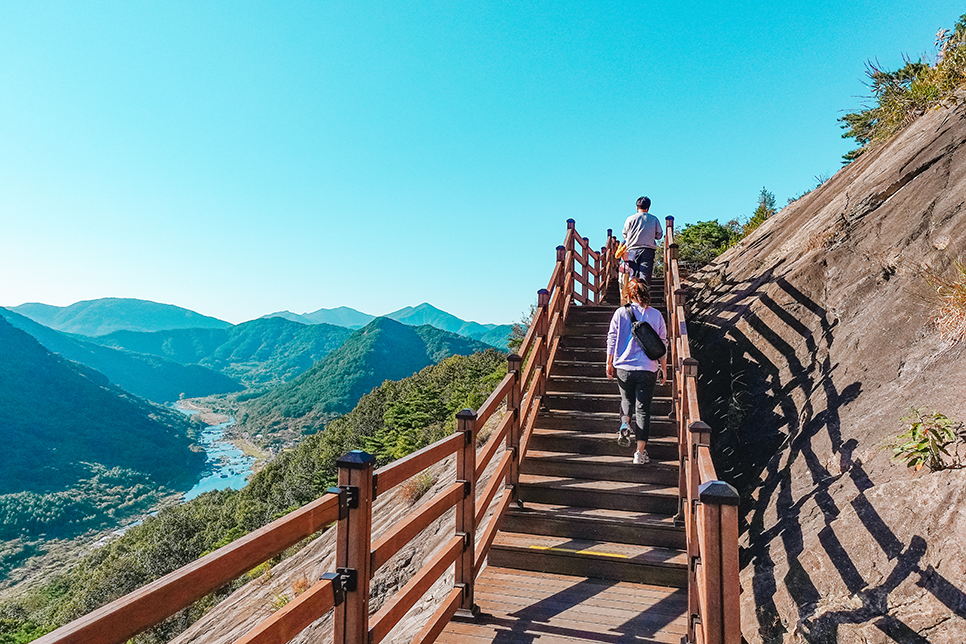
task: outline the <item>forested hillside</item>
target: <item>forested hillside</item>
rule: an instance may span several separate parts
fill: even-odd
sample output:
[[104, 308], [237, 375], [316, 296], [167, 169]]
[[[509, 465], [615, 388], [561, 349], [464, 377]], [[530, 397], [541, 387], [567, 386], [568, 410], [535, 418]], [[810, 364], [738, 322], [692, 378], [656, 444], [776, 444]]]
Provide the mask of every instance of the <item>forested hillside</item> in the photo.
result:
[[[253, 477], [247, 487], [239, 491], [209, 492], [183, 505], [166, 508], [105, 547], [92, 551], [71, 569], [42, 586], [20, 594], [0, 606], [0, 643], [14, 642], [17, 634], [46, 632], [139, 587], [268, 522], [319, 497], [336, 479], [335, 459], [351, 449], [375, 449], [383, 463], [403, 455], [453, 431], [456, 411], [466, 407], [477, 408], [506, 373], [506, 355], [490, 349], [470, 356], [455, 355], [398, 382], [388, 382], [362, 397], [355, 409], [327, 425], [325, 431], [306, 438], [296, 449], [281, 454]], [[148, 642], [165, 642], [202, 615], [215, 599], [208, 598], [138, 640]], [[253, 570], [253, 577], [264, 573], [271, 564]]]
[[93, 340], [103, 345], [161, 357], [186, 365], [197, 364], [216, 370], [250, 387], [259, 387], [286, 381], [305, 371], [317, 361], [340, 346], [352, 333], [350, 329], [326, 324], [307, 325], [278, 317], [253, 320], [225, 329], [184, 329], [146, 333], [119, 331]]
[[487, 349], [487, 345], [428, 326], [412, 327], [384, 318], [378, 318], [365, 327], [353, 333], [340, 348], [319, 361], [309, 370], [291, 382], [276, 388], [250, 402], [241, 422], [251, 434], [279, 432], [312, 433], [333, 418], [350, 410], [362, 396], [385, 381], [403, 378], [454, 354], [466, 355]]
[[52, 354], [30, 336], [0, 318], [0, 437], [4, 444], [4, 464], [0, 471], [0, 538], [5, 542], [0, 552], [0, 569], [5, 570], [31, 552], [29, 545], [39, 534], [46, 538], [67, 537], [107, 524], [114, 525], [123, 517], [151, 506], [163, 495], [189, 486], [204, 464], [204, 454], [192, 450], [188, 423], [178, 414], [128, 394], [109, 384], [105, 376]]
[[197, 313], [177, 306], [130, 298], [103, 298], [78, 302], [66, 307], [60, 307], [37, 303], [30, 303], [10, 308], [14, 311], [50, 328], [61, 331], [89, 336], [100, 336], [119, 330], [149, 331], [190, 328], [228, 328], [230, 323]]
[[178, 363], [164, 358], [115, 349], [84, 340], [49, 328], [11, 311], [0, 307], [0, 317], [5, 318], [11, 325], [28, 333], [49, 351], [97, 370], [108, 378], [110, 382], [131, 393], [159, 403], [175, 401], [182, 397], [191, 398], [239, 391], [245, 388], [227, 376], [200, 365]]

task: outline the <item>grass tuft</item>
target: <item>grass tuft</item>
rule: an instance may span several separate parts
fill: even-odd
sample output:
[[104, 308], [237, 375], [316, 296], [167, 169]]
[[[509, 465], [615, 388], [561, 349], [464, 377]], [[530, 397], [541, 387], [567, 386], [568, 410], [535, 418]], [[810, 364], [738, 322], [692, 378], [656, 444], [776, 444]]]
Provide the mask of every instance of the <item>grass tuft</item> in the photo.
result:
[[934, 288], [938, 298], [938, 304], [932, 315], [932, 322], [939, 331], [942, 338], [951, 345], [966, 342], [966, 266], [961, 260], [954, 263], [954, 274], [950, 277], [944, 277], [928, 266], [922, 272], [924, 279]]

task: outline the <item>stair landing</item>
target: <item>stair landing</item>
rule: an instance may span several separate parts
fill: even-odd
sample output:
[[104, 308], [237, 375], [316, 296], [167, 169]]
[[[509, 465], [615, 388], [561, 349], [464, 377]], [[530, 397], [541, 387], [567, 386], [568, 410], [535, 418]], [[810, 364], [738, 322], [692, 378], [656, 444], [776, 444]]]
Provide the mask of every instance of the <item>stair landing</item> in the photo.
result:
[[436, 641], [441, 644], [497, 642], [504, 644], [603, 642], [679, 643], [686, 632], [687, 590], [646, 584], [487, 567], [476, 582], [475, 599], [482, 612], [475, 622], [452, 621]]

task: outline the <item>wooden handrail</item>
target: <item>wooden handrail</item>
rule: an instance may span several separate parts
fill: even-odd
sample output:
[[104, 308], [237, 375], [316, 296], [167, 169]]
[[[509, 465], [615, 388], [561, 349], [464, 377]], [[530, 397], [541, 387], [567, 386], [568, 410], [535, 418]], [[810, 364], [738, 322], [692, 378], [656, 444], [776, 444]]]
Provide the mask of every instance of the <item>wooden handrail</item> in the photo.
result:
[[478, 526], [481, 523], [487, 511], [490, 504], [494, 498], [508, 471], [513, 456], [512, 452], [505, 452], [498, 465], [495, 472], [486, 486], [479, 500], [476, 515], [476, 522]]
[[669, 316], [669, 363], [673, 371], [672, 396], [677, 418], [679, 440], [681, 516], [685, 524], [689, 562], [693, 562], [688, 574], [688, 600], [689, 613], [687, 641], [710, 644], [737, 644], [741, 643], [738, 568], [738, 495], [732, 486], [718, 480], [711, 454], [711, 428], [701, 420], [697, 387], [697, 362], [691, 355], [677, 252], [672, 217], [668, 217], [665, 238], [665, 294]]
[[[477, 411], [464, 410], [457, 415], [459, 431], [373, 472], [374, 457], [364, 452], [351, 452], [339, 459], [339, 488], [321, 498], [152, 583], [37, 640], [42, 644], [118, 644], [154, 625], [305, 538], [337, 521], [336, 562], [339, 571], [326, 576], [240, 639], [237, 644], [283, 644], [334, 607], [334, 641], [379, 643], [449, 567], [456, 563], [456, 586], [412, 642], [431, 643], [459, 609], [475, 611], [473, 586], [509, 505], [517, 498], [516, 473], [527, 451], [566, 320], [572, 306], [600, 302], [616, 268], [611, 231], [600, 253], [591, 249], [588, 240], [577, 234], [573, 220], [568, 220], [564, 245], [557, 247], [556, 260], [547, 289], [538, 292], [538, 306], [519, 350], [527, 365], [514, 355], [508, 359], [508, 373]], [[454, 536], [419, 572], [370, 619], [368, 589], [371, 576], [395, 554], [454, 506], [457, 510]], [[372, 506], [375, 498], [455, 453], [458, 479], [402, 519], [378, 539], [372, 542]], [[477, 430], [505, 404], [507, 411], [487, 445], [477, 454]], [[477, 483], [505, 440], [507, 448], [478, 498]], [[497, 507], [478, 539], [476, 531], [499, 495]]]
[[478, 480], [482, 477], [485, 470], [495, 454], [499, 449], [509, 430], [513, 420], [513, 416], [509, 413], [504, 416], [498, 427], [488, 439], [486, 444], [477, 459], [477, 466], [476, 475]]
[[464, 496], [464, 486], [457, 482], [449, 486], [418, 512], [410, 514], [404, 519], [396, 523], [390, 531], [384, 535], [372, 545], [370, 572], [372, 574], [402, 548], [438, 518], [454, 506]]
[[238, 640], [233, 644], [283, 644], [287, 643], [313, 622], [333, 608], [335, 603], [335, 592], [333, 580], [328, 578], [318, 582], [267, 619], [257, 625], [254, 629]]
[[514, 380], [514, 374], [508, 373], [497, 386], [486, 400], [477, 411], [477, 422], [481, 427], [486, 423], [497, 408], [504, 400]]
[[462, 437], [458, 435], [453, 434], [406, 456], [376, 471], [374, 485], [377, 495], [384, 493], [434, 464], [444, 458], [458, 451]]
[[337, 520], [339, 515], [339, 495], [327, 494], [317, 500], [207, 555], [36, 640], [42, 644], [118, 644], [149, 628], [186, 607]]
[[457, 558], [463, 550], [464, 542], [462, 538], [454, 536], [427, 564], [423, 566], [397, 594], [373, 617], [373, 623], [369, 631], [368, 643], [373, 644], [378, 644], [404, 616]]

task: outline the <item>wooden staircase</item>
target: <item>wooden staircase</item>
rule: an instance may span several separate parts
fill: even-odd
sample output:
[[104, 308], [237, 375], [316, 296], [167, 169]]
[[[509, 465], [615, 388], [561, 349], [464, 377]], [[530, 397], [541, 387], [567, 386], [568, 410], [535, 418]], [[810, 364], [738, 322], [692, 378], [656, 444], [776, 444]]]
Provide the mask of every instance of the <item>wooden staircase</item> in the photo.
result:
[[[649, 465], [633, 465], [634, 447], [620, 447], [616, 441], [620, 418], [620, 396], [615, 382], [605, 378], [607, 325], [619, 301], [615, 284], [601, 306], [572, 307], [547, 384], [545, 404], [538, 417], [519, 476], [520, 505], [510, 507], [489, 553], [488, 566], [641, 583], [682, 588], [687, 583], [687, 559], [684, 529], [673, 524], [679, 505], [679, 473], [676, 428], [671, 413], [671, 384], [657, 386], [652, 404], [651, 435], [648, 443]], [[657, 283], [651, 297], [664, 314], [663, 296]]]

